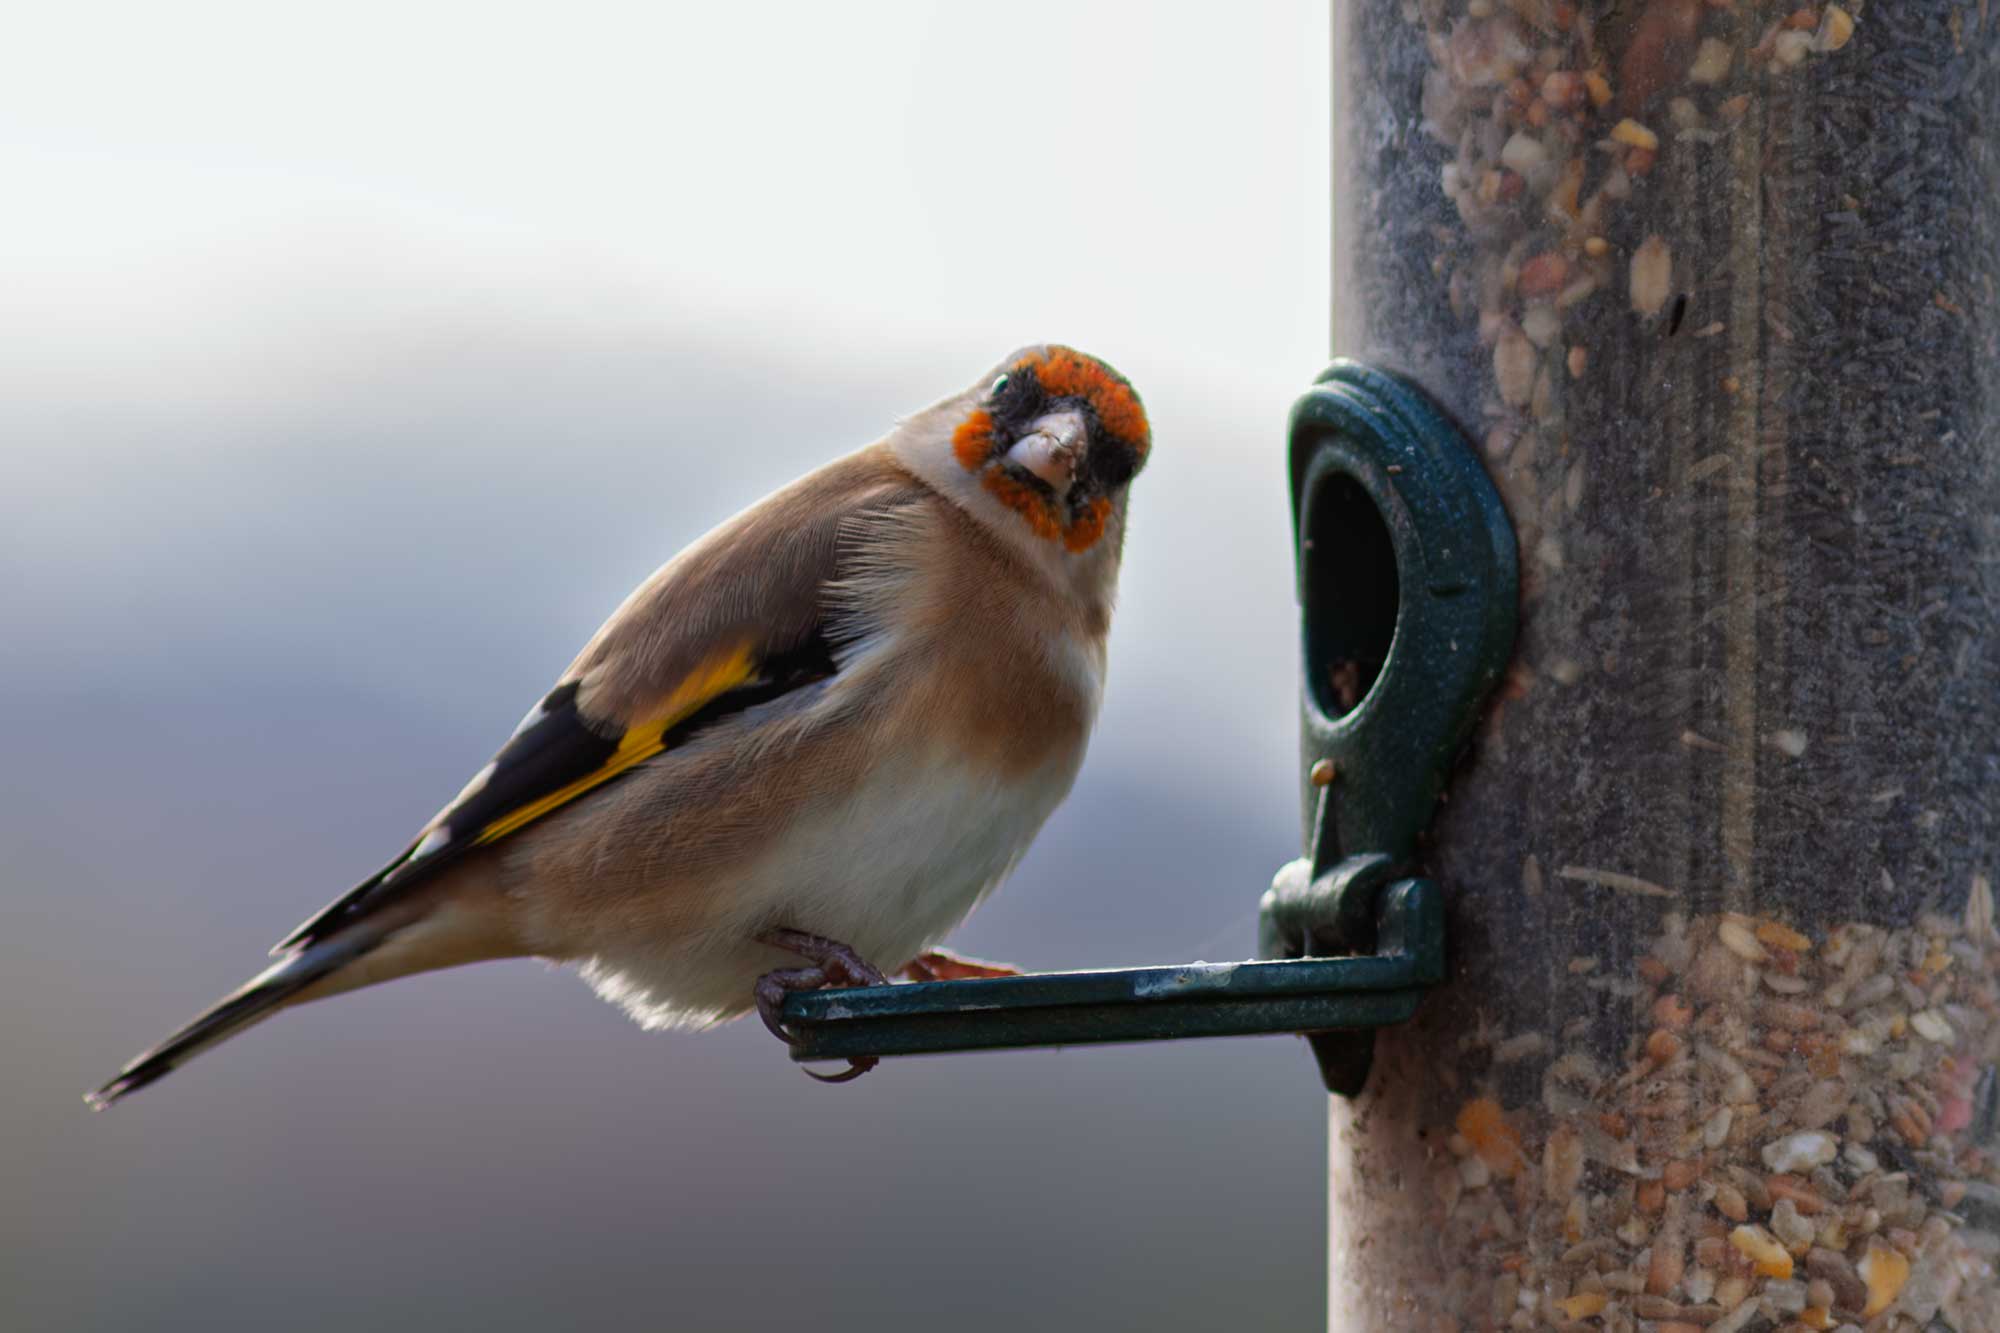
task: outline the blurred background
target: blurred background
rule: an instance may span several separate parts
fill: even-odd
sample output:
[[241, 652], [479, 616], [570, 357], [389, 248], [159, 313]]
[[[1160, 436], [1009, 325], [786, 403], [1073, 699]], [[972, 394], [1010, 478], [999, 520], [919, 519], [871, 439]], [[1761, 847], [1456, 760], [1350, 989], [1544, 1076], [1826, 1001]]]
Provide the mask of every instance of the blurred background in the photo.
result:
[[78, 1096], [255, 969], [276, 937], [385, 859], [480, 765], [629, 587], [716, 521], [963, 384], [1022, 342], [1064, 340], [1111, 360], [1146, 396], [1157, 447], [1135, 494], [1107, 703], [1081, 782], [1013, 879], [951, 943], [1038, 969], [1247, 957], [1258, 894], [1296, 845], [1293, 642], [1282, 422], [1326, 347], [1326, 5], [75, 5], [13, 10], [0, 72], [0, 1104], [0, 1330], [101, 1330], [539, 1328], [1308, 1328], [1322, 1322], [1324, 1104], [1304, 1045], [1290, 1038], [904, 1060], [840, 1089], [810, 1084], [753, 1022], [702, 1036], [643, 1034], [571, 976], [522, 961], [415, 979], [286, 1015], [102, 1117]]

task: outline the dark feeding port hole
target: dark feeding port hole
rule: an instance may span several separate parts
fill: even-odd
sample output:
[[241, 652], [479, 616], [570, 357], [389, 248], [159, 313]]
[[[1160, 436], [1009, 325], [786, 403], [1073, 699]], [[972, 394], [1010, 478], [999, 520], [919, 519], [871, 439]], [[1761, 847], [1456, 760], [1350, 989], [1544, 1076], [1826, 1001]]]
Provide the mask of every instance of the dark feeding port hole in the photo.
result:
[[1320, 483], [1306, 513], [1303, 592], [1310, 687], [1322, 713], [1335, 719], [1355, 709], [1371, 689], [1389, 655], [1399, 611], [1399, 583], [1394, 544], [1389, 529], [1369, 492], [1351, 476], [1335, 475]]

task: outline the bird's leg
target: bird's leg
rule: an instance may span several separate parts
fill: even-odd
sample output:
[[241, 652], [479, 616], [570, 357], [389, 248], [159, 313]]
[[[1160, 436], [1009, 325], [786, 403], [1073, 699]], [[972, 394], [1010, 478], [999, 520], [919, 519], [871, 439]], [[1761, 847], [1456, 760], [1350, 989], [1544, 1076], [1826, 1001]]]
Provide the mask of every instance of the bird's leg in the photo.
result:
[[888, 979], [849, 946], [833, 940], [788, 928], [772, 928], [757, 936], [758, 941], [802, 957], [826, 975], [822, 985], [837, 987], [888, 985]]
[[914, 981], [939, 981], [1004, 978], [1022, 975], [1020, 970], [1010, 965], [968, 958], [941, 950], [934, 950], [920, 955], [900, 968], [900, 974]]
[[[779, 969], [765, 974], [756, 982], [755, 994], [759, 1013], [767, 1028], [790, 1046], [794, 1041], [783, 1025], [781, 1012], [785, 994], [798, 991], [890, 984], [885, 976], [846, 944], [788, 928], [774, 928], [757, 935], [758, 941], [800, 956], [813, 965], [803, 968]], [[832, 1076], [818, 1074], [809, 1069], [803, 1071], [819, 1081], [834, 1083], [851, 1081], [880, 1063], [875, 1057], [850, 1058], [848, 1071]]]

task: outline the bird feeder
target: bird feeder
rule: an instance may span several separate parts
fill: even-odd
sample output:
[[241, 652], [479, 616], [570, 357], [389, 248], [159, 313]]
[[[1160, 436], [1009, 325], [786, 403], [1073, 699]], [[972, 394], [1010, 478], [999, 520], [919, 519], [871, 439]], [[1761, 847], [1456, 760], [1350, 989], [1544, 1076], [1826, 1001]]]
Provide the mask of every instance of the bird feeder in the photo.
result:
[[2000, 18], [1981, 3], [1768, 3], [1760, 0], [1362, 0], [1334, 6], [1334, 347], [1418, 384], [1473, 436], [1520, 538], [1518, 651], [1417, 858], [1444, 888], [1450, 972], [1408, 1025], [1382, 1030], [1363, 1092], [1330, 1101], [1330, 1326], [1337, 1329], [1986, 1330], [2000, 1327], [2000, 987], [1992, 878], [2000, 832], [2000, 347]]
[[1330, 1098], [1329, 1327], [1343, 1330], [2000, 1331], [2000, 942], [1992, 884], [2000, 826], [2000, 23], [1982, 4], [1737, 0], [1354, 0], [1333, 6], [1334, 364], [1294, 409], [1290, 446], [1304, 631], [1301, 765], [1306, 850], [1265, 896], [1261, 961], [828, 992], [787, 999], [801, 1059], [1279, 1031], [1310, 1032]]

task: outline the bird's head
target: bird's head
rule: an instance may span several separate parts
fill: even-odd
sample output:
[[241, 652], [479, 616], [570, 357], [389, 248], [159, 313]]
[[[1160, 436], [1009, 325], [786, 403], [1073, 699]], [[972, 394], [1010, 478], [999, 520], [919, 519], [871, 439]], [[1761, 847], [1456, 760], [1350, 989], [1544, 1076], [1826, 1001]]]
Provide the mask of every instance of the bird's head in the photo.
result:
[[895, 440], [898, 456], [920, 476], [1017, 541], [1026, 537], [1030, 550], [1048, 557], [1117, 553], [1128, 484], [1144, 465], [1151, 443], [1146, 411], [1129, 382], [1103, 362], [1068, 347], [1043, 344], [1018, 351], [966, 391], [912, 420]]

